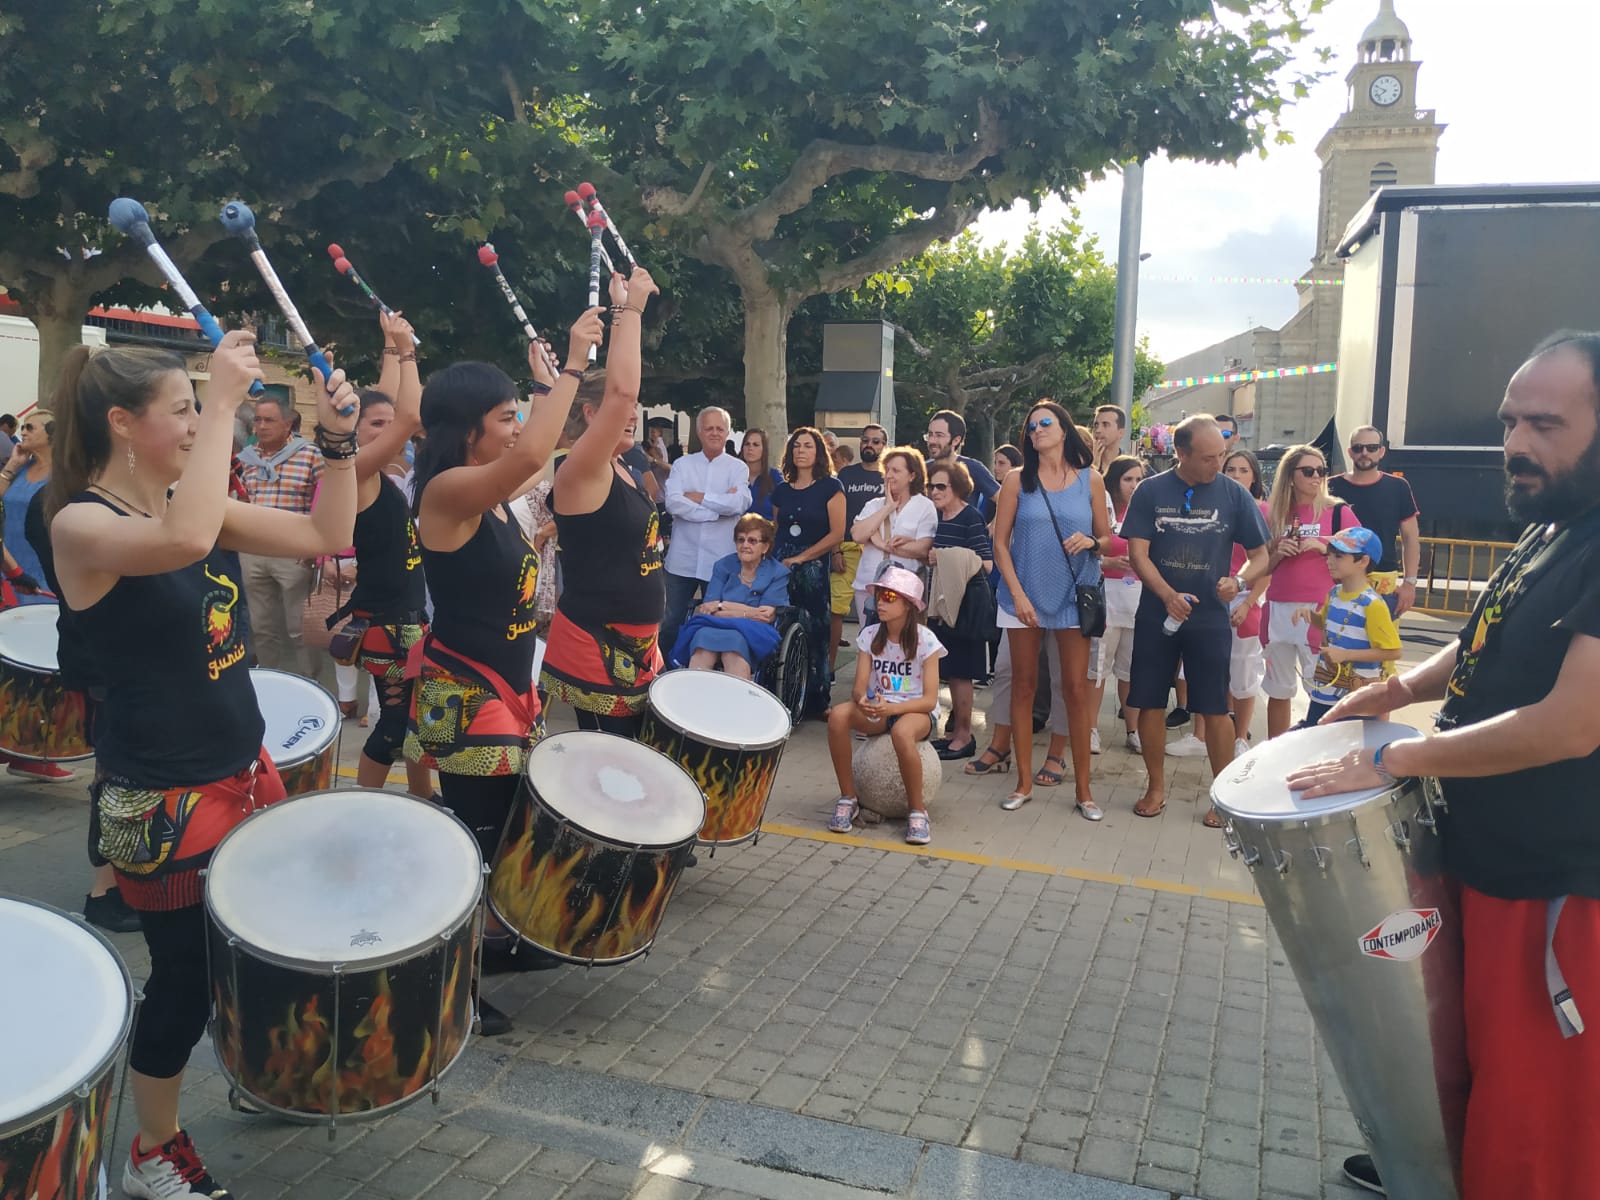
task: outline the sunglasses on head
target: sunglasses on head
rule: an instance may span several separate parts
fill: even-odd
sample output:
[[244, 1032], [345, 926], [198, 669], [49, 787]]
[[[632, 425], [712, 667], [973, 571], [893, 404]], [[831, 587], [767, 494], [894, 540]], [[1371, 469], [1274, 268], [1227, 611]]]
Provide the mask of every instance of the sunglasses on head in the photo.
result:
[[1325, 466], [1297, 466], [1296, 470], [1303, 478], [1322, 478], [1329, 476], [1329, 469]]
[[1185, 491], [1181, 510], [1184, 515], [1190, 515], [1192, 511], [1192, 501], [1194, 490], [1191, 486]]
[[1383, 449], [1383, 445], [1380, 441], [1370, 443], [1352, 443], [1349, 448], [1351, 454], [1362, 453], [1375, 453]]
[[902, 594], [892, 589], [884, 588], [876, 588], [877, 600], [880, 605], [884, 603], [896, 603], [904, 600]]
[[1045, 416], [1033, 421], [1028, 422], [1026, 426], [1027, 432], [1032, 433], [1036, 432], [1042, 428], [1048, 429], [1054, 425], [1056, 420], [1051, 416]]

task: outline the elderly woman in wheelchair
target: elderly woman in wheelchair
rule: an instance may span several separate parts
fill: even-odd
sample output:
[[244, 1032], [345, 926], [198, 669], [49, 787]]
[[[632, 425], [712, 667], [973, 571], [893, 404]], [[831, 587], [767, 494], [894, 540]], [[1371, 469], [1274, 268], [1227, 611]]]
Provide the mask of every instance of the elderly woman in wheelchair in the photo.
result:
[[747, 513], [735, 525], [735, 552], [716, 562], [702, 602], [685, 623], [672, 650], [672, 660], [694, 669], [713, 670], [720, 666], [724, 673], [752, 680], [755, 668], [777, 651], [783, 636], [776, 625], [780, 610], [789, 604], [787, 567], [769, 555], [774, 539], [774, 525], [757, 514]]

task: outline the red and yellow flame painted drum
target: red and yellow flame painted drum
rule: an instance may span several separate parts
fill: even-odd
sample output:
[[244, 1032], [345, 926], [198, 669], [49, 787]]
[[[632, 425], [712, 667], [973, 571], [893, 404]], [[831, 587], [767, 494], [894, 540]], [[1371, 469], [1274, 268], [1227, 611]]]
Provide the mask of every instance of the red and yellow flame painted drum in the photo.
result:
[[752, 682], [714, 671], [677, 670], [658, 675], [649, 688], [649, 707], [639, 739], [686, 769], [705, 797], [706, 819], [697, 837], [712, 846], [741, 843], [757, 836], [792, 725], [783, 704], [771, 693]]
[[342, 721], [335, 698], [319, 685], [293, 673], [256, 667], [249, 673], [265, 723], [264, 745], [278, 770], [288, 797], [332, 788]]
[[465, 1048], [473, 1016], [471, 984], [481, 935], [483, 866], [474, 838], [452, 814], [398, 793], [350, 789], [295, 797], [251, 815], [219, 843], [205, 878], [205, 901], [209, 917], [208, 968], [214, 1003], [211, 1032], [220, 1064], [236, 1090], [258, 1104], [293, 1120], [328, 1121], [375, 1116], [432, 1092]]
[[546, 737], [534, 747], [491, 872], [488, 903], [501, 922], [528, 944], [566, 961], [594, 965], [620, 964], [649, 950], [673, 890], [688, 861], [705, 812], [702, 796], [689, 775], [647, 747], [617, 735], [577, 730]]
[[133, 990], [126, 967], [109, 942], [82, 921], [56, 909], [16, 897], [0, 896], [0, 957], [14, 973], [0, 990], [0, 1198], [11, 1200], [84, 1200], [104, 1194], [99, 1190], [104, 1151], [114, 1141], [111, 1115], [116, 1071], [128, 1041], [134, 1014]]
[[0, 749], [15, 757], [33, 761], [66, 762], [86, 759], [93, 754], [87, 739], [84, 695], [63, 686], [58, 670], [57, 604], [31, 604], [0, 612]]

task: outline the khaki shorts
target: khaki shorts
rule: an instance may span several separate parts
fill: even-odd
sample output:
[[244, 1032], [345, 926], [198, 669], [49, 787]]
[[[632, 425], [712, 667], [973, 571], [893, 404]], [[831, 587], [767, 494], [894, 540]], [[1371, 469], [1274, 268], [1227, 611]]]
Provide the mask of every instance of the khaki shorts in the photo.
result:
[[843, 573], [830, 573], [830, 611], [833, 616], [845, 616], [852, 611], [854, 604], [853, 582], [862, 552], [861, 545], [846, 540], [841, 547], [845, 565]]

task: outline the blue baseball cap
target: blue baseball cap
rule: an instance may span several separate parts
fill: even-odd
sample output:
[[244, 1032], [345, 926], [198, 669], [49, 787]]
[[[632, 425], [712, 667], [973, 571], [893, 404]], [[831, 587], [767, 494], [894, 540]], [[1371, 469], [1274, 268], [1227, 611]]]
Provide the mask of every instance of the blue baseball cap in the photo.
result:
[[1381, 538], [1372, 530], [1358, 526], [1342, 530], [1329, 539], [1328, 543], [1330, 550], [1352, 556], [1365, 556], [1375, 562], [1383, 558], [1383, 548]]

